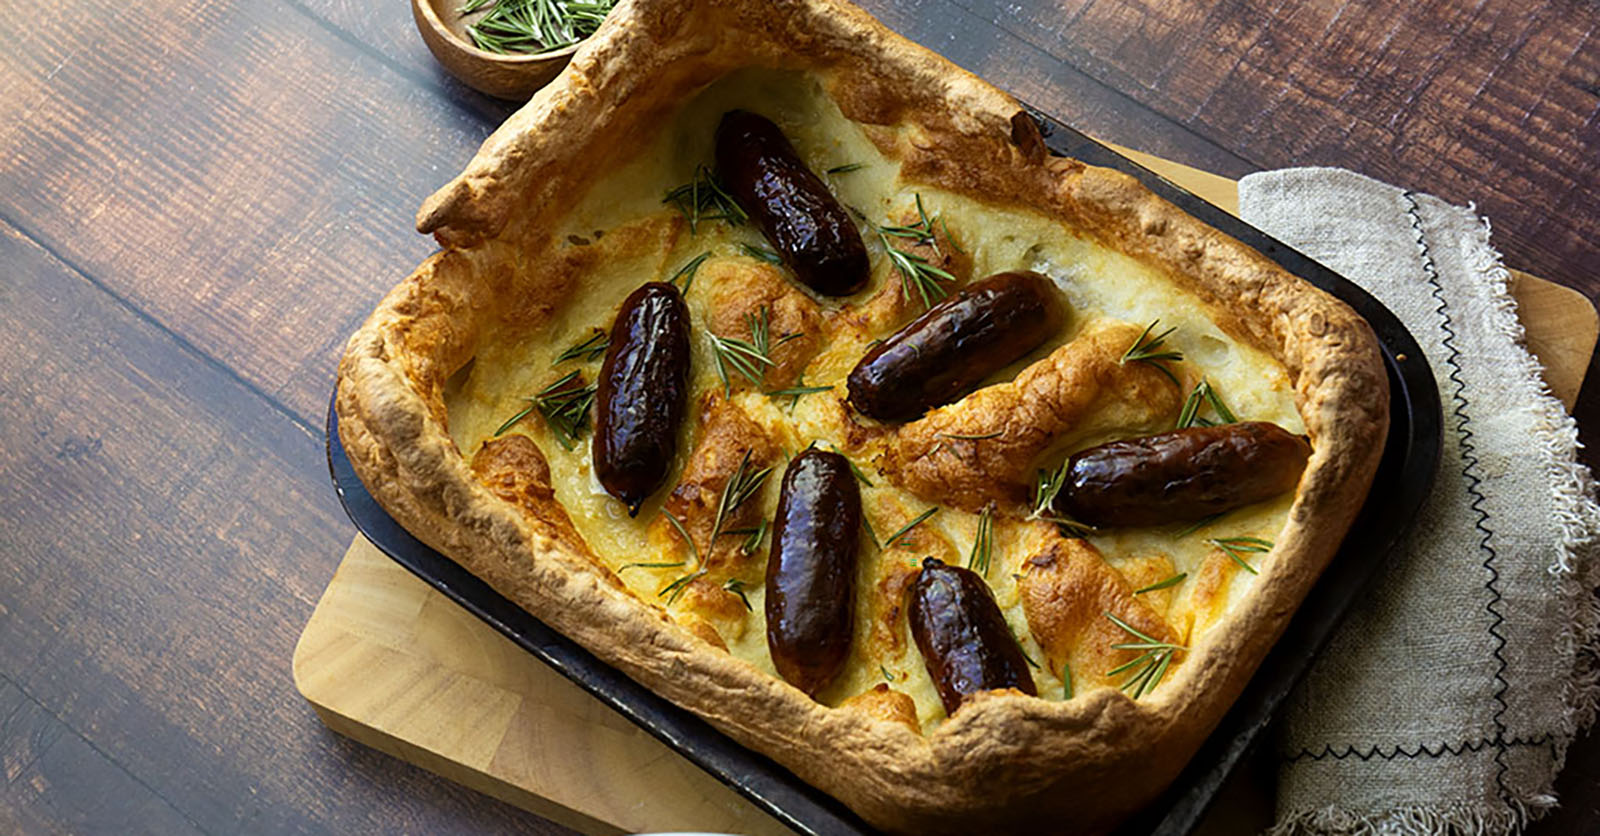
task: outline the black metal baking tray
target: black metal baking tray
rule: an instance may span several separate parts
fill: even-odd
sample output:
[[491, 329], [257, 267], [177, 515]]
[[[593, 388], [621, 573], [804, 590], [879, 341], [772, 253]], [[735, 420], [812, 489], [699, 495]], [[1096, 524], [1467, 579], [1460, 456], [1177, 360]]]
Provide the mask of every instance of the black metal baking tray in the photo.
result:
[[[1323, 647], [1342, 616], [1407, 528], [1432, 484], [1440, 453], [1441, 419], [1438, 390], [1420, 347], [1394, 315], [1358, 286], [1072, 128], [1030, 109], [1052, 152], [1128, 173], [1190, 214], [1249, 245], [1297, 275], [1343, 299], [1370, 322], [1381, 341], [1391, 389], [1391, 426], [1379, 472], [1366, 504], [1337, 555], [1242, 695], [1169, 790], [1119, 831], [1123, 834], [1186, 835], [1197, 825], [1227, 778], [1250, 752], [1285, 697]], [[537, 620], [446, 557], [417, 540], [384, 512], [356, 476], [338, 439], [336, 415], [330, 403], [327, 446], [330, 468], [341, 502], [361, 533], [397, 562], [596, 697], [799, 833], [834, 836], [875, 832], [839, 802], [807, 784], [766, 757], [738, 745], [689, 712], [662, 699]]]

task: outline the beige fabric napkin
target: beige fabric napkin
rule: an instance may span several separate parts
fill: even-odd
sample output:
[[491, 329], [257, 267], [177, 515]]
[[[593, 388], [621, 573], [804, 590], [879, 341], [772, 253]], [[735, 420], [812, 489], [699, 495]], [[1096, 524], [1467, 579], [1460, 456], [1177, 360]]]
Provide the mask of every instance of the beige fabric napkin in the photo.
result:
[[1576, 461], [1576, 425], [1541, 382], [1537, 362], [1525, 351], [1506, 272], [1489, 242], [1490, 225], [1471, 210], [1341, 170], [1308, 168], [1256, 173], [1239, 184], [1242, 218], [1365, 287], [1400, 317], [1425, 351], [1439, 385], [1445, 420], [1443, 454], [1436, 484], [1407, 541], [1393, 556], [1285, 708], [1281, 726], [1277, 834], [1505, 832], [1556, 804], [1550, 788], [1574, 734], [1592, 721], [1596, 713], [1600, 614], [1592, 591], [1600, 580], [1600, 516], [1589, 471]]

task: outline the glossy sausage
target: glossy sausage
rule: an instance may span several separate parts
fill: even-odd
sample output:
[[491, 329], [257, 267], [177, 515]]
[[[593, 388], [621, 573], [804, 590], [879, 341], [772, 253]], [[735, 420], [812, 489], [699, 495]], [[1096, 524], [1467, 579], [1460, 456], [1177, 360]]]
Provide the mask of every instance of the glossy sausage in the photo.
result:
[[1076, 520], [1094, 526], [1148, 526], [1190, 521], [1262, 501], [1295, 488], [1312, 450], [1307, 440], [1268, 422], [1245, 422], [1208, 427], [1196, 427], [1110, 443], [1076, 453], [1069, 461], [1067, 479], [1054, 503], [1056, 510]]
[[642, 286], [627, 297], [613, 324], [597, 387], [597, 418], [593, 451], [595, 474], [606, 491], [627, 505], [630, 516], [636, 515], [641, 504], [664, 483], [675, 454], [679, 429], [686, 407], [690, 361], [689, 312], [677, 287], [655, 281]]
[[797, 455], [789, 464], [783, 478], [766, 575], [765, 607], [768, 644], [775, 667], [783, 678], [809, 694], [814, 694], [834, 678], [847, 658], [853, 632], [855, 573], [862, 515], [859, 487], [847, 461], [840, 454], [811, 448]]
[[923, 567], [912, 588], [908, 612], [911, 631], [948, 714], [954, 714], [965, 698], [979, 691], [1014, 688], [1032, 696], [1038, 694], [1028, 664], [986, 582], [973, 571], [948, 565], [932, 557], [923, 560]]
[[779, 128], [764, 117], [740, 109], [724, 114], [715, 136], [716, 167], [724, 188], [747, 213], [802, 283], [819, 293], [830, 296], [850, 295], [863, 288], [869, 277], [869, 264], [865, 246], [850, 214], [799, 157]]
[[1000, 273], [971, 284], [949, 299], [937, 304], [865, 354], [848, 376], [848, 402], [864, 415], [886, 421], [903, 421], [919, 417], [926, 409], [958, 400], [986, 377], [1041, 345], [1061, 328], [1065, 318], [1064, 304], [1050, 279], [1031, 271]]

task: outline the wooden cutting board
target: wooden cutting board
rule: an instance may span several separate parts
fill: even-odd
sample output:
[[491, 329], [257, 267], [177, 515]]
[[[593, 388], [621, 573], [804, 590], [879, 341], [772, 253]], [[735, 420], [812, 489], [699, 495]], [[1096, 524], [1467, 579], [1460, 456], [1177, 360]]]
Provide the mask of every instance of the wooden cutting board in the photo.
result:
[[[757, 835], [790, 833], [782, 825], [429, 587], [357, 535], [316, 608], [295, 649], [293, 667], [296, 686], [330, 728], [397, 757], [585, 833], [697, 830]], [[1513, 288], [1532, 352], [1541, 359], [1551, 390], [1571, 409], [1600, 331], [1600, 318], [1587, 298], [1579, 292], [1513, 270]], [[1229, 212], [1238, 212], [1235, 181], [1128, 149], [1117, 150]]]

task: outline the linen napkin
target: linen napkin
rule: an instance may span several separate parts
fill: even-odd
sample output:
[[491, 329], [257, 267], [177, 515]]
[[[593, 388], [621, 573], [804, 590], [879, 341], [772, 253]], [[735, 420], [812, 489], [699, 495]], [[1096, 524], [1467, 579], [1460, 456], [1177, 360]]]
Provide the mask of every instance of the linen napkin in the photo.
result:
[[1338, 169], [1306, 168], [1252, 174], [1239, 184], [1241, 217], [1363, 286], [1399, 316], [1423, 348], [1439, 386], [1444, 415], [1443, 452], [1437, 481], [1408, 538], [1397, 550], [1284, 709], [1279, 731], [1277, 835], [1336, 833], [1445, 834], [1513, 831], [1557, 803], [1551, 786], [1573, 736], [1595, 719], [1600, 673], [1600, 614], [1593, 591], [1600, 580], [1600, 516], [1589, 471], [1576, 461], [1576, 425], [1542, 382], [1539, 365], [1523, 346], [1523, 333], [1487, 221], [1465, 208]]

